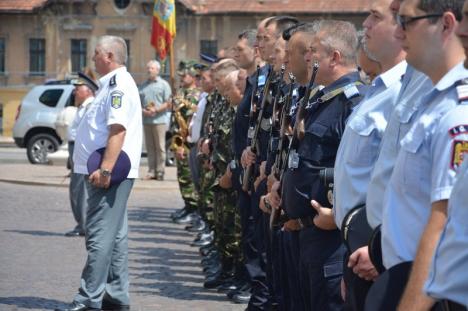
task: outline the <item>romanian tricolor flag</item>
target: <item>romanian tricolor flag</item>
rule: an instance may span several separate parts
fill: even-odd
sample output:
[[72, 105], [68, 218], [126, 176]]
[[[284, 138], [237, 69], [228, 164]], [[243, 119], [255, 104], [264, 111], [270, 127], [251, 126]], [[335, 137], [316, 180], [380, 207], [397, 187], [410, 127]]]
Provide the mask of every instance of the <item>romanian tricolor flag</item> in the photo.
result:
[[174, 38], [176, 34], [175, 0], [155, 0], [152, 22], [152, 26], [151, 45], [153, 45], [158, 53], [161, 60], [165, 59], [165, 58], [171, 47]]

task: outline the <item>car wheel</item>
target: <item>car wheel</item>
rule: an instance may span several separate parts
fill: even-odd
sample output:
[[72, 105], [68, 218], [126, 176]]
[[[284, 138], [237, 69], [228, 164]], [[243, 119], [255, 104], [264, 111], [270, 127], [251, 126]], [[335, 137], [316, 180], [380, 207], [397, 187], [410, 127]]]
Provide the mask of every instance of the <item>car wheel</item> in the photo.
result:
[[36, 134], [28, 141], [27, 146], [27, 156], [30, 163], [35, 164], [48, 164], [49, 162], [48, 158], [48, 154], [57, 151], [59, 144], [58, 140], [52, 135], [45, 133], [40, 134]]

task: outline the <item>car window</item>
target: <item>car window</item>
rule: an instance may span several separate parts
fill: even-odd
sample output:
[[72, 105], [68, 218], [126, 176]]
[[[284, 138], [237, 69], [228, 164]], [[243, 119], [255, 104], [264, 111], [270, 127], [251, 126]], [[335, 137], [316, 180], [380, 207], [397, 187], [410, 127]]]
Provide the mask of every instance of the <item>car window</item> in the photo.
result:
[[68, 97], [67, 101], [65, 105], [65, 107], [72, 106], [74, 106], [74, 92], [71, 92], [69, 97]]
[[39, 97], [39, 101], [43, 104], [50, 107], [55, 107], [57, 104], [63, 92], [63, 89], [51, 89], [46, 91]]

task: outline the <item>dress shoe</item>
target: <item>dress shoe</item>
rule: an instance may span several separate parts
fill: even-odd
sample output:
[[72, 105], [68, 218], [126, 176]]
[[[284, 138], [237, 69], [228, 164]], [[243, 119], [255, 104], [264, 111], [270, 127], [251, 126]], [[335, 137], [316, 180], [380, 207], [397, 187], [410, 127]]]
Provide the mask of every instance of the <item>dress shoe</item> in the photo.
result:
[[178, 224], [187, 224], [192, 223], [197, 219], [195, 214], [193, 213], [189, 213], [191, 214], [186, 214], [185, 216], [178, 218], [174, 219], [174, 222]]
[[210, 244], [206, 246], [201, 247], [199, 251], [202, 256], [207, 256], [211, 254], [217, 253], [217, 250], [213, 243]]
[[249, 302], [251, 297], [251, 295], [250, 291], [241, 291], [233, 296], [232, 301], [236, 303], [243, 304], [245, 304]]
[[149, 175], [144, 176], [142, 179], [146, 181], [151, 180], [153, 180], [157, 178], [153, 176], [148, 174]]
[[217, 287], [223, 283], [225, 279], [225, 277], [220, 273], [219, 273], [207, 278], [203, 284], [204, 288], [211, 289], [213, 289]]
[[65, 236], [70, 237], [85, 236], [85, 232], [80, 230], [74, 229], [70, 231], [69, 231], [64, 234]]
[[238, 288], [238, 283], [236, 283], [234, 279], [229, 279], [217, 287], [217, 291], [221, 293], [225, 293], [231, 290], [234, 290]]
[[190, 244], [193, 246], [200, 247], [207, 246], [212, 244], [214, 240], [214, 238], [210, 236], [207, 237], [196, 241], [194, 241]]
[[249, 283], [248, 282], [244, 282], [244, 283], [240, 285], [240, 287], [234, 290], [231, 290], [226, 293], [226, 295], [229, 299], [233, 299], [234, 296], [242, 292], [249, 292], [251, 291], [251, 287]]
[[204, 272], [207, 278], [211, 278], [216, 275], [221, 273], [222, 271], [222, 266], [220, 265], [218, 266], [209, 267], [205, 269], [204, 268]]
[[201, 232], [205, 230], [206, 228], [206, 224], [203, 220], [199, 220], [193, 224], [185, 227], [185, 231], [186, 230], [190, 232]]
[[171, 213], [170, 217], [173, 219], [185, 216], [188, 212], [184, 206], [183, 208], [179, 209], [172, 213]]
[[101, 310], [99, 309], [87, 307], [86, 305], [77, 302], [73, 302], [71, 305], [66, 308], [58, 308], [54, 310], [57, 311], [86, 311], [97, 310]]

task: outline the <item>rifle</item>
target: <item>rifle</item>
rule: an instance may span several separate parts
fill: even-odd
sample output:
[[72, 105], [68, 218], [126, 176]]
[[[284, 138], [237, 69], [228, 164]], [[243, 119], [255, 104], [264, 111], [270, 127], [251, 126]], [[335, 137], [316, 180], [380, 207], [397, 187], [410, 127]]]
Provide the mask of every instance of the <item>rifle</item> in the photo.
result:
[[279, 73], [277, 81], [275, 96], [273, 100], [272, 117], [272, 125], [270, 131], [270, 143], [269, 152], [277, 152], [272, 148], [274, 148], [273, 144], [274, 138], [276, 138], [281, 129], [280, 118], [281, 118], [280, 114], [280, 110], [282, 107], [283, 101], [280, 97], [281, 89], [284, 79], [285, 65], [283, 64]]
[[[291, 154], [291, 150], [295, 148], [298, 142], [297, 141], [299, 138], [297, 134], [298, 128], [298, 122], [296, 121], [293, 128], [292, 136], [290, 140], [287, 153], [285, 158], [281, 163], [282, 165], [279, 169], [279, 177], [280, 187], [282, 187], [284, 173], [285, 173], [289, 166], [289, 159]], [[308, 102], [311, 92], [319, 67], [318, 62], [314, 62], [313, 71], [302, 101], [299, 105], [297, 114], [301, 113], [301, 114], [305, 113], [303, 111]], [[278, 225], [279, 220], [281, 215], [281, 209], [273, 209], [270, 216], [270, 228], [271, 230]], [[282, 153], [282, 150], [279, 151], [280, 157]]]
[[[263, 115], [266, 107], [267, 99], [271, 82], [274, 75], [273, 69], [271, 70], [266, 81], [263, 94], [262, 102], [260, 107], [260, 111], [258, 111], [257, 120], [253, 133], [250, 146], [250, 151], [256, 154], [257, 152], [258, 135], [261, 127], [261, 123], [263, 119]], [[253, 165], [249, 165], [244, 171], [242, 182], [242, 190], [246, 192], [250, 191], [250, 186], [253, 181], [253, 175], [252, 173]]]

